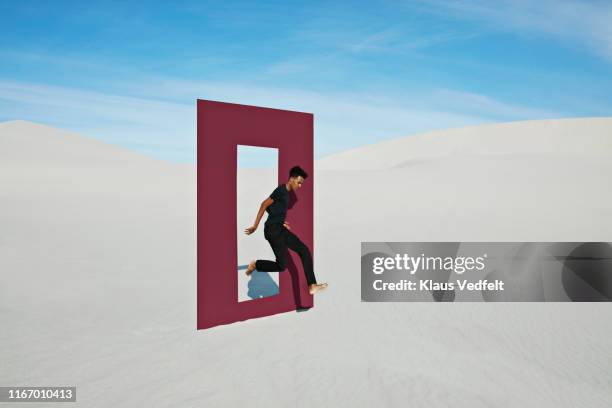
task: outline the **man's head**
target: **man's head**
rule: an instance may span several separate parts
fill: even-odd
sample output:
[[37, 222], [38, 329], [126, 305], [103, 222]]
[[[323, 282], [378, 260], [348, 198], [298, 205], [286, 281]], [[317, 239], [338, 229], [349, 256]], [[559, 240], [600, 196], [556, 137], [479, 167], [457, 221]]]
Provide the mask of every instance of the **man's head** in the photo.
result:
[[304, 181], [308, 176], [308, 175], [303, 169], [298, 166], [295, 166], [290, 170], [288, 182], [291, 190], [296, 191], [299, 189]]

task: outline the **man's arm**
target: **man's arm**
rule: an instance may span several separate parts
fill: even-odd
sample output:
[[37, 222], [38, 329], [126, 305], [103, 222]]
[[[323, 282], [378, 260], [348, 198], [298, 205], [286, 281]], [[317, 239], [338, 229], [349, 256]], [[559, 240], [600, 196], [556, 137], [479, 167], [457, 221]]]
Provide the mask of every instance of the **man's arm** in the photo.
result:
[[253, 225], [245, 230], [245, 233], [248, 235], [252, 234], [257, 228], [262, 217], [268, 206], [269, 206], [275, 201], [271, 198], [269, 197], [261, 203], [259, 210], [257, 214], [256, 219]]

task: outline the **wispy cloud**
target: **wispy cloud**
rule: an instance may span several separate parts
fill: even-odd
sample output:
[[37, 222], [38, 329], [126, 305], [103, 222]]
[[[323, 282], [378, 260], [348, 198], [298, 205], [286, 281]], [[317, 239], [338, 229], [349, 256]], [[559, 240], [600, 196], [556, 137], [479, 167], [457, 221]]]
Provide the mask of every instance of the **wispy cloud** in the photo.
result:
[[392, 54], [399, 55], [414, 52], [434, 45], [472, 38], [476, 34], [467, 30], [455, 30], [448, 27], [441, 29], [432, 28], [415, 13], [404, 14], [404, 10], [398, 9], [393, 20], [383, 16], [370, 16], [366, 24], [359, 20], [353, 20], [349, 17], [342, 19], [340, 15], [336, 19], [324, 18], [313, 19], [294, 31], [292, 37], [296, 40], [324, 49], [356, 55], [381, 54]]
[[25, 82], [0, 81], [0, 107], [3, 113], [2, 119], [25, 119], [59, 126], [173, 161], [195, 162], [196, 99], [200, 98], [310, 112], [315, 113], [315, 141], [316, 157], [388, 138], [406, 136], [418, 132], [505, 120], [531, 119], [564, 116], [557, 112], [508, 104], [486, 96], [450, 90], [440, 90], [412, 95], [409, 99], [399, 95], [352, 92], [323, 93], [299, 89], [257, 86], [246, 84], [180, 80], [156, 77], [143, 79], [124, 86], [124, 91], [133, 96], [127, 96]]
[[166, 151], [166, 157], [172, 160], [187, 161], [193, 152], [192, 137], [194, 130], [194, 121], [193, 108], [188, 104], [160, 101], [153, 98], [142, 98], [43, 84], [11, 81], [0, 81], [0, 120], [21, 119], [44, 123], [99, 138], [108, 142], [159, 156], [161, 152]]
[[527, 32], [548, 35], [573, 44], [577, 46], [586, 46], [594, 53], [612, 63], [612, 3], [607, 1], [545, 0], [536, 1], [524, 0], [502, 0], [496, 1], [478, 0], [468, 1], [424, 0], [417, 3], [422, 8], [436, 14], [441, 17], [472, 21], [476, 21], [491, 30], [509, 30], [518, 35], [523, 35]]
[[550, 109], [531, 107], [499, 101], [489, 96], [470, 92], [465, 92], [446, 89], [439, 89], [431, 92], [430, 97], [431, 99], [430, 104], [442, 110], [455, 111], [459, 111], [463, 113], [469, 113], [496, 121], [510, 121], [520, 119], [531, 119], [536, 118], [540, 119], [549, 118], [553, 118], [562, 116], [560, 112]]
[[[612, 61], [612, 2], [502, 0], [494, 2], [484, 1], [416, 0], [402, 3], [393, 0], [352, 6], [331, 3], [277, 4], [245, 1], [240, 5], [191, 2], [177, 6], [170, 3], [144, 9], [132, 3], [73, 7], [10, 5], [1, 16], [6, 39], [0, 50], [0, 120], [21, 119], [36, 121], [68, 129], [170, 160], [194, 162], [196, 141], [196, 98], [201, 98], [311, 112], [315, 113], [315, 153], [317, 157], [383, 139], [439, 129], [493, 122], [607, 114], [612, 103], [608, 61]], [[550, 38], [588, 49], [587, 53], [569, 52]], [[605, 59], [588, 58], [591, 51]], [[500, 31], [511, 35], [489, 36]]]

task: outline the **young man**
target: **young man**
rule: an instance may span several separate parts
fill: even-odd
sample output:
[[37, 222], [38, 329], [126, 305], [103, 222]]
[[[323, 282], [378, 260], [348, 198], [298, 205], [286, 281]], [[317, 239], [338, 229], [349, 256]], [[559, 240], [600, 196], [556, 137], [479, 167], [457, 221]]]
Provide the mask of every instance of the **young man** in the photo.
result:
[[264, 228], [264, 236], [271, 246], [277, 261], [261, 260], [253, 260], [249, 265], [246, 272], [247, 277], [255, 270], [263, 272], [272, 271], [283, 271], [286, 267], [286, 260], [289, 248], [298, 253], [301, 259], [309, 288], [309, 293], [313, 294], [327, 287], [327, 283], [317, 284], [313, 269], [312, 257], [309, 249], [296, 235], [291, 232], [288, 224], [285, 220], [288, 206], [290, 191], [297, 191], [308, 176], [306, 172], [297, 165], [290, 170], [288, 181], [278, 186], [266, 200], [261, 203], [254, 225], [244, 230], [247, 235], [252, 234], [257, 228], [265, 210], [269, 213]]

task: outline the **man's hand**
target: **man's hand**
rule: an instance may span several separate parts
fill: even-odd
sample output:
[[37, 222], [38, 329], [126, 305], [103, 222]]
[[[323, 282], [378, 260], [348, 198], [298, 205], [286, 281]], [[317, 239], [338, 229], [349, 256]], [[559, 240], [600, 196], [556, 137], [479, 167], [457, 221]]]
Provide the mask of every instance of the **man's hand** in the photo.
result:
[[288, 229], [290, 230], [289, 223], [285, 221], [283, 225]]
[[248, 235], [252, 234], [257, 228], [257, 226], [253, 225], [255, 226], [247, 227], [249, 228], [245, 229], [245, 233]]

